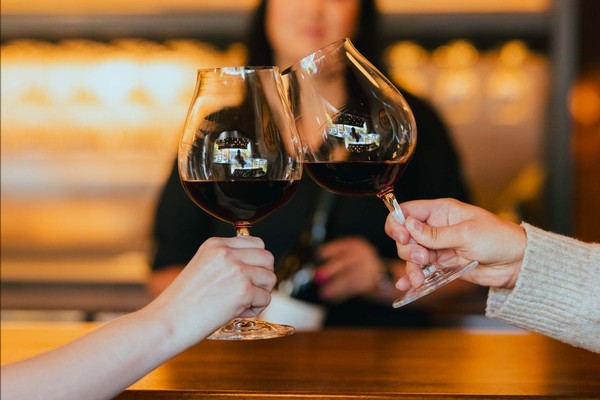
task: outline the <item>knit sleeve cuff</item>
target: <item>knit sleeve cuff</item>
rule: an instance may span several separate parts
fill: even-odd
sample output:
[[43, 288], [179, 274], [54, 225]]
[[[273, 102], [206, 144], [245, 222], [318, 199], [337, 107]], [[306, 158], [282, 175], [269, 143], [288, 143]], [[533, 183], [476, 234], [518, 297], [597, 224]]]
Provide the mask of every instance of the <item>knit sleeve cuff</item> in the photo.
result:
[[536, 331], [560, 340], [567, 338], [574, 344], [586, 347], [585, 342], [589, 340], [589, 335], [596, 336], [589, 329], [590, 312], [596, 313], [594, 318], [598, 318], [598, 311], [592, 311], [599, 308], [598, 292], [599, 274], [598, 267], [592, 267], [598, 254], [598, 247], [590, 251], [590, 246], [576, 240], [544, 231], [527, 224], [522, 223], [528, 237], [528, 242], [518, 279], [513, 289], [491, 289], [488, 296], [486, 313], [488, 317], [506, 322], [530, 330]]

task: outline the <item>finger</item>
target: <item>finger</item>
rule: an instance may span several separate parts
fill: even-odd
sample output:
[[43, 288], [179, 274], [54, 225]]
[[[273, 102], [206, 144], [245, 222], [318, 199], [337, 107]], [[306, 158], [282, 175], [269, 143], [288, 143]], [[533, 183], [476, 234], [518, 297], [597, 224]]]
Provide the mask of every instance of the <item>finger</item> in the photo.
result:
[[405, 291], [409, 290], [412, 287], [418, 287], [422, 285], [425, 279], [422, 269], [421, 265], [410, 262], [406, 262], [406, 274], [397, 281], [395, 286], [400, 290]]
[[355, 292], [352, 282], [348, 276], [343, 275], [339, 275], [334, 278], [329, 280], [320, 286], [319, 291], [320, 297], [326, 300], [336, 302], [341, 301], [345, 299]]
[[323, 245], [320, 251], [320, 256], [325, 259], [340, 256], [352, 251], [354, 246], [352, 245], [356, 243], [355, 239], [345, 238], [331, 241]]
[[260, 248], [264, 249], [265, 247], [264, 241], [260, 238], [252, 236], [237, 236], [235, 237], [225, 238], [229, 247], [236, 248]]
[[235, 255], [234, 255], [237, 259], [242, 260], [246, 264], [250, 266], [261, 267], [270, 270], [274, 270], [274, 256], [269, 251], [257, 248], [239, 248], [234, 251]]
[[261, 267], [255, 267], [247, 265], [241, 268], [241, 272], [249, 279], [253, 286], [264, 290], [271, 291], [276, 283], [276, 276], [273, 272]]
[[429, 250], [418, 244], [414, 243], [408, 243], [410, 244], [403, 245], [397, 244], [397, 252], [399, 257], [403, 260], [413, 262], [419, 264], [425, 264], [429, 263], [433, 255]]
[[412, 286], [416, 288], [420, 286], [424, 283], [425, 277], [422, 271], [421, 265], [411, 262], [407, 262], [406, 269], [407, 275], [410, 282]]
[[395, 287], [402, 291], [406, 291], [410, 289], [412, 286], [408, 276], [406, 275], [404, 276], [403, 276], [396, 282]]
[[246, 318], [250, 318], [258, 316], [270, 303], [271, 299], [271, 292], [264, 290], [257, 290], [253, 292], [253, 294], [251, 303], [238, 317]]
[[390, 213], [386, 220], [385, 227], [385, 231], [388, 236], [398, 243], [403, 244], [409, 243], [410, 236], [408, 232], [404, 226], [395, 220], [395, 219]]
[[347, 254], [341, 254], [338, 256], [333, 258], [329, 258], [323, 263], [318, 267], [315, 273], [315, 279], [321, 283], [333, 278], [333, 277], [337, 275], [344, 274], [344, 272], [352, 267], [353, 258], [352, 258]]
[[347, 241], [341, 240], [343, 241], [336, 241], [326, 244], [321, 250], [319, 255], [324, 261], [319, 266], [315, 272], [315, 276], [314, 278], [317, 283], [322, 284], [337, 275], [344, 274], [344, 271], [351, 268], [351, 264], [356, 262], [357, 255], [349, 245]]
[[337, 273], [332, 275], [325, 281], [320, 284], [321, 288], [320, 293], [322, 297], [331, 300], [338, 301], [352, 296], [369, 292], [377, 286], [381, 276], [381, 272], [380, 267], [370, 263], [357, 262], [345, 264], [343, 269]]
[[400, 205], [406, 217], [410, 216], [420, 221], [426, 221], [430, 218], [432, 214], [439, 206], [439, 200], [415, 200], [402, 203]]
[[461, 237], [460, 224], [448, 226], [438, 226], [436, 227], [425, 224], [412, 217], [408, 217], [407, 220], [406, 227], [412, 238], [419, 244], [430, 249], [448, 249], [459, 248], [463, 246]]

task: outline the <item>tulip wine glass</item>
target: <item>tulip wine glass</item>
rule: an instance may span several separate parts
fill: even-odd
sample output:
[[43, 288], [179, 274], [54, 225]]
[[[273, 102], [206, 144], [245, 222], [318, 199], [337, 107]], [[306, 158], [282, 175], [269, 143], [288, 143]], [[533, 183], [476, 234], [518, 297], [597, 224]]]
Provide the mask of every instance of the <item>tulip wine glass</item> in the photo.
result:
[[[188, 111], [183, 134], [179, 145], [178, 164], [181, 182], [189, 197], [201, 208], [215, 217], [234, 225], [237, 235], [248, 235], [251, 224], [271, 213], [291, 198], [301, 178], [302, 168], [302, 154], [299, 138], [286, 100], [279, 71], [276, 67], [226, 67], [198, 70], [195, 93]], [[243, 340], [262, 339], [285, 336], [295, 332], [293, 327], [269, 323], [253, 318], [236, 318], [208, 338], [226, 340]]]
[[[283, 72], [288, 99], [303, 145], [305, 154], [304, 167], [310, 176], [322, 187], [335, 193], [345, 195], [375, 195], [381, 198], [396, 220], [404, 224], [404, 216], [394, 195], [394, 186], [406, 167], [415, 149], [417, 136], [417, 128], [412, 112], [402, 95], [392, 83], [355, 49], [349, 39], [342, 39], [304, 58]], [[474, 261], [465, 266], [438, 269], [434, 265], [422, 266], [426, 277], [424, 285], [409, 290], [393, 304], [396, 308], [411, 302], [450, 282], [478, 264]]]

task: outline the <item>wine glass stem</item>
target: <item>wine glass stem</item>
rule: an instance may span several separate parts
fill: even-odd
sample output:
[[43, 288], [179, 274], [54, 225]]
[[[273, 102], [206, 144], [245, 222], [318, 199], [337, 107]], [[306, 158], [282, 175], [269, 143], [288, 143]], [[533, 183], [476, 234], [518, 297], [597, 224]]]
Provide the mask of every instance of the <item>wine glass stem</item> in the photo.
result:
[[426, 283], [436, 278], [437, 275], [439, 275], [439, 270], [433, 264], [429, 264], [429, 265], [422, 266], [422, 271], [425, 277], [425, 281]]
[[[393, 191], [394, 190], [390, 188], [376, 195], [384, 202], [384, 203], [396, 221], [403, 225], [405, 224], [406, 220]], [[438, 270], [433, 264], [421, 266], [425, 279], [434, 279]], [[414, 241], [411, 237], [411, 241], [414, 242]]]
[[[257, 317], [247, 317], [245, 318], [240, 318], [234, 319], [231, 323], [234, 329], [238, 331], [250, 330], [254, 329], [257, 325], [258, 319]], [[240, 222], [235, 224], [236, 236], [250, 236], [250, 224], [245, 222]]]
[[405, 218], [401, 209], [394, 194], [393, 189], [390, 188], [376, 195], [384, 202], [384, 203], [396, 221], [403, 225], [405, 224]]
[[248, 223], [236, 223], [235, 226], [236, 232], [236, 236], [249, 236], [250, 234], [250, 224]]

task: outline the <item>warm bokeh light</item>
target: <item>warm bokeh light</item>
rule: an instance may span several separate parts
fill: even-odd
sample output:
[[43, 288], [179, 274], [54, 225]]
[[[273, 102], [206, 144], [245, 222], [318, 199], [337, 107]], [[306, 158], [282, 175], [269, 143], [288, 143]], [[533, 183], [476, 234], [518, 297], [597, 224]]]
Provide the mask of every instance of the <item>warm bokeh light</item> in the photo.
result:
[[482, 84], [474, 67], [479, 59], [479, 53], [473, 44], [464, 40], [456, 40], [435, 50], [432, 55], [433, 62], [441, 70], [435, 81], [432, 96], [441, 107], [447, 110], [446, 115], [450, 122], [456, 124], [466, 124], [473, 120], [479, 111], [480, 97], [479, 89]]
[[420, 96], [428, 96], [430, 89], [430, 82], [424, 70], [429, 62], [429, 52], [417, 43], [412, 41], [401, 41], [394, 44], [388, 48], [386, 53], [391, 73], [391, 78], [404, 88]]
[[241, 65], [245, 57], [244, 48], [234, 44], [224, 51], [193, 40], [181, 40], [159, 43], [136, 39], [122, 39], [107, 43], [86, 40], [73, 39], [55, 43], [42, 41], [16, 40], [1, 46], [2, 214], [2, 255], [14, 253], [89, 251], [96, 253], [145, 249], [149, 236], [149, 226], [156, 195], [170, 168], [195, 84], [197, 68], [219, 65]]
[[531, 112], [532, 96], [535, 92], [532, 91], [530, 75], [528, 71], [528, 59], [533, 56], [524, 42], [517, 40], [507, 42], [501, 47], [498, 54], [496, 64], [487, 81], [485, 90], [488, 101], [487, 114], [492, 122], [499, 125], [516, 125], [522, 122]]
[[244, 58], [244, 50], [236, 44], [224, 53], [203, 44], [190, 41], [173, 41], [162, 44], [140, 40], [124, 39], [107, 44], [85, 40], [68, 40], [57, 44], [35, 41], [14, 41], [2, 47], [2, 133], [3, 155], [11, 157], [23, 151], [30, 155], [37, 152], [64, 150], [68, 158], [72, 150], [81, 150], [81, 145], [90, 146], [87, 150], [134, 151], [139, 153], [139, 146], [151, 150], [173, 150], [173, 144], [178, 136], [194, 86], [196, 68], [218, 65], [240, 65]]
[[592, 242], [600, 242], [600, 210], [597, 205], [600, 198], [600, 65], [596, 64], [588, 67], [584, 70], [572, 87], [569, 97], [569, 108], [574, 121], [572, 141], [573, 147], [573, 156], [576, 161], [576, 178], [574, 183], [576, 196], [575, 209], [575, 220], [577, 236], [582, 240]]
[[596, 82], [592, 80], [583, 81], [577, 82], [573, 87], [570, 94], [569, 107], [571, 113], [576, 122], [584, 126], [591, 126], [600, 122], [600, 80]]
[[[2, 237], [3, 252], [62, 251], [88, 249], [116, 251], [146, 248], [156, 196], [172, 164], [199, 68], [243, 64], [246, 55], [243, 46], [234, 44], [223, 50], [192, 39], [171, 40], [162, 42], [131, 38], [123, 38], [109, 43], [76, 38], [57, 42], [16, 40], [1, 45]], [[386, 53], [392, 79], [404, 88], [432, 101], [451, 128], [477, 203], [493, 210], [507, 205], [497, 203], [501, 195], [531, 162], [538, 161], [548, 78], [548, 60], [529, 50], [523, 42], [509, 41], [496, 50], [480, 50], [467, 40], [457, 40], [434, 49], [427, 49], [415, 42], [405, 41], [394, 43]], [[515, 146], [520, 148], [519, 155], [511, 151]], [[585, 101], [588, 109], [593, 102]]]

